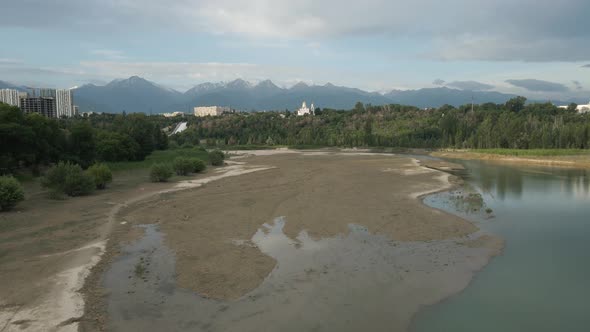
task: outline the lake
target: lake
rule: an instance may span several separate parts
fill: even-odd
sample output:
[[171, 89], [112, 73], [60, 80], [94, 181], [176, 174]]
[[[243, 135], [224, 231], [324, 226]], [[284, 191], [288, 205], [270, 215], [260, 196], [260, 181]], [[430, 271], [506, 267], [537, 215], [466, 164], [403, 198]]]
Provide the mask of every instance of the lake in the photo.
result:
[[425, 204], [472, 219], [481, 229], [502, 237], [506, 242], [503, 255], [495, 258], [484, 270], [479, 273], [465, 290], [441, 303], [424, 309], [414, 319], [412, 332], [441, 331], [590, 331], [590, 176], [590, 171], [573, 169], [519, 166], [487, 163], [479, 161], [453, 161], [464, 165], [467, 170], [466, 185], [482, 195], [485, 205], [492, 210], [493, 218], [484, 218], [485, 213], [473, 213], [457, 207], [449, 193], [431, 195], [425, 199]]

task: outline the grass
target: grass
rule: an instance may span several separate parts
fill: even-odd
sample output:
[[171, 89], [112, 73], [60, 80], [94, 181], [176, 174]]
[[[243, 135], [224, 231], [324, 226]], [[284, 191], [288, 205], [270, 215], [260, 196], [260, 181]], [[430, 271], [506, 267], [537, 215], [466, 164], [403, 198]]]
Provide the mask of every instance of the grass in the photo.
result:
[[124, 171], [144, 169], [148, 169], [155, 163], [165, 163], [172, 162], [176, 157], [199, 158], [206, 162], [208, 161], [208, 153], [197, 148], [180, 148], [176, 149], [162, 150], [155, 151], [151, 154], [144, 159], [146, 160], [140, 161], [110, 162], [106, 163], [112, 171]]
[[210, 147], [213, 148], [218, 148], [224, 150], [271, 150], [276, 149], [281, 147], [283, 146], [278, 146], [272, 145], [274, 146], [267, 145], [263, 145], [248, 144], [244, 145], [229, 145], [221, 147]]
[[303, 150], [310, 149], [320, 149], [325, 148], [328, 146], [320, 145], [314, 145], [308, 144], [310, 145], [301, 144], [298, 144], [294, 145], [289, 145], [288, 148], [291, 149]]
[[590, 150], [580, 149], [531, 149], [527, 150], [521, 149], [474, 149], [468, 151], [470, 152], [501, 155], [514, 156], [561, 156], [584, 155], [590, 155]]

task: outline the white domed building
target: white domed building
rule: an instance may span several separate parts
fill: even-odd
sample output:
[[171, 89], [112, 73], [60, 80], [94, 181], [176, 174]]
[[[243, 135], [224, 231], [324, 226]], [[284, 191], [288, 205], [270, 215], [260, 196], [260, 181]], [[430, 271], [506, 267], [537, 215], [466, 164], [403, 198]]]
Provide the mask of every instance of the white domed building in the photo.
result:
[[297, 115], [299, 116], [303, 116], [308, 114], [310, 115], [314, 115], [315, 113], [315, 108], [313, 103], [312, 103], [310, 108], [308, 108], [306, 103], [305, 100], [302, 104], [301, 108], [297, 111]]

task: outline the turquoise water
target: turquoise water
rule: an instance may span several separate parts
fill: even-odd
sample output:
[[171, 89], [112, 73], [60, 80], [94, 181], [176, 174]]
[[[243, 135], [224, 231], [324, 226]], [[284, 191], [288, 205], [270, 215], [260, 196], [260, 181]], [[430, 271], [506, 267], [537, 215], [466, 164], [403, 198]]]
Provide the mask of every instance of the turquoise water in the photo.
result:
[[[487, 220], [476, 216], [472, 217], [479, 227], [502, 237], [507, 242], [503, 255], [495, 258], [472, 282], [463, 292], [439, 304], [424, 309], [414, 320], [412, 332], [479, 331], [590, 331], [590, 172], [585, 170], [507, 166], [475, 161], [455, 161], [463, 164], [468, 170], [467, 183], [481, 193], [487, 206], [493, 209], [494, 218]], [[452, 204], [444, 198], [444, 193], [425, 199], [428, 204], [454, 213]]]

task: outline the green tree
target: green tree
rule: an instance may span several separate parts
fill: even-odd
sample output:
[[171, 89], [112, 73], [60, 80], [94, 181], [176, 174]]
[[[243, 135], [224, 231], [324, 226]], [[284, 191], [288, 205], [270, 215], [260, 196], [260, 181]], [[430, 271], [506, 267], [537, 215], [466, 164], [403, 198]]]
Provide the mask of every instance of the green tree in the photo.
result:
[[517, 113], [523, 110], [525, 106], [527, 100], [526, 98], [521, 96], [517, 96], [517, 97], [512, 98], [506, 102], [506, 108], [511, 111]]
[[107, 165], [103, 164], [95, 164], [88, 168], [87, 172], [92, 176], [97, 189], [105, 189], [108, 183], [112, 182], [113, 178], [112, 173], [110, 169]]
[[177, 175], [185, 176], [192, 172], [194, 167], [193, 168], [193, 163], [190, 159], [183, 157], [178, 157], [173, 160], [172, 166]]
[[7, 211], [11, 209], [16, 206], [19, 202], [24, 200], [24, 191], [21, 185], [18, 180], [11, 176], [0, 176], [0, 210]]
[[42, 185], [47, 188], [51, 189], [53, 194], [65, 194], [69, 196], [79, 196], [89, 194], [94, 190], [96, 185], [92, 176], [82, 170], [82, 169], [79, 165], [66, 162], [61, 162], [52, 167], [47, 171], [45, 176], [42, 180]]
[[192, 172], [197, 173], [199, 173], [205, 170], [206, 169], [206, 165], [204, 161], [200, 159], [196, 158], [191, 158], [190, 160], [192, 167]]
[[223, 152], [219, 150], [214, 150], [208, 153], [210, 164], [214, 166], [222, 166], [224, 163], [225, 156]]
[[173, 174], [173, 170], [171, 165], [166, 163], [156, 163], [151, 166], [150, 173], [150, 178], [152, 182], [165, 182], [170, 178], [171, 178]]
[[94, 163], [96, 155], [96, 144], [94, 130], [87, 121], [75, 123], [70, 129], [70, 134], [68, 138], [68, 148], [69, 160], [79, 164], [83, 167], [87, 167]]

